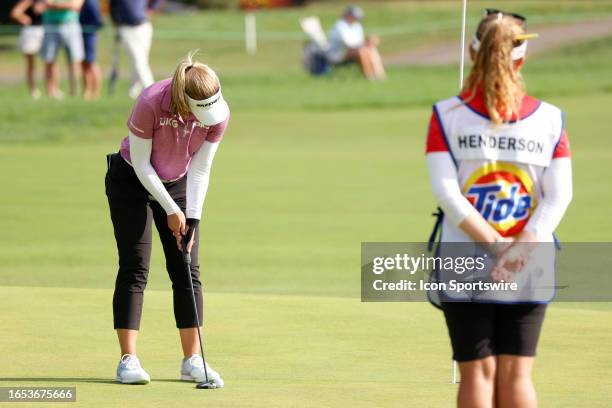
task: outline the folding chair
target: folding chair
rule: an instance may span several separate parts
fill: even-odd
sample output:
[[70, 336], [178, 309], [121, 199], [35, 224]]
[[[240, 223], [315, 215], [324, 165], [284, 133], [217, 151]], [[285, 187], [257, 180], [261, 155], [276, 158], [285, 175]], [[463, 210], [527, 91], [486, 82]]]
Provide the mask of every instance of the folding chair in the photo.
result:
[[313, 75], [322, 75], [331, 72], [331, 65], [327, 58], [327, 52], [329, 45], [326, 35], [323, 29], [319, 18], [315, 16], [300, 19], [300, 25], [308, 40], [304, 47], [303, 56], [303, 62], [305, 69]]

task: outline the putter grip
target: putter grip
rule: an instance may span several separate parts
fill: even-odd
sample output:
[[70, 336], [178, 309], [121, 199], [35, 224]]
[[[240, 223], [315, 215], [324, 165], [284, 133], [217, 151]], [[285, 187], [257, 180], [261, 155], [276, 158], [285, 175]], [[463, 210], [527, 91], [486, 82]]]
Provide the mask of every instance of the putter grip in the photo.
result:
[[182, 252], [183, 260], [185, 264], [190, 265], [191, 263], [191, 257], [189, 252], [187, 252], [187, 248], [186, 250], [187, 244], [185, 238], [183, 236], [181, 246], [182, 244]]

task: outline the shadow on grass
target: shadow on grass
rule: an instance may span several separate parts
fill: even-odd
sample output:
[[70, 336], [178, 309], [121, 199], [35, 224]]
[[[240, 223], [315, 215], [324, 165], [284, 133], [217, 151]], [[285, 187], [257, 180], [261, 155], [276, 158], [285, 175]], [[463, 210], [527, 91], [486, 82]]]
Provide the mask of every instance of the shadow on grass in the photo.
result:
[[[60, 383], [68, 382], [73, 383], [92, 383], [109, 384], [126, 385], [118, 382], [113, 379], [101, 378], [73, 377], [0, 377], [0, 382], [24, 382], [22, 383], [35, 382]], [[153, 379], [152, 382], [182, 383], [190, 383], [177, 379]]]
[[97, 383], [114, 384], [118, 384], [115, 380], [106, 378], [98, 378], [76, 377], [1, 377], [0, 382], [40, 382], [55, 383], [59, 382], [84, 383]]

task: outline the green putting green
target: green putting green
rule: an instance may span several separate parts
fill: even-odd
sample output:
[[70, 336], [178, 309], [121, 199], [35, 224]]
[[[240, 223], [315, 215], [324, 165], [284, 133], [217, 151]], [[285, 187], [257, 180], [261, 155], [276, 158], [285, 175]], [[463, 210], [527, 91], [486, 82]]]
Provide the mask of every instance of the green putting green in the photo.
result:
[[[361, 304], [358, 299], [289, 295], [214, 293], [207, 296], [205, 333], [208, 359], [226, 378], [226, 388], [212, 391], [196, 390], [193, 384], [178, 381], [178, 372], [181, 355], [171, 309], [171, 292], [148, 290], [138, 352], [144, 366], [151, 374], [152, 382], [145, 386], [127, 386], [114, 383], [112, 377], [118, 355], [112, 330], [110, 304], [112, 293], [110, 289], [0, 287], [4, 314], [20, 317], [4, 322], [3, 363], [2, 386], [77, 386], [77, 406], [116, 406], [128, 402], [135, 406], [170, 406], [199, 403], [223, 407], [247, 406], [252, 407], [320, 406], [393, 407], [426, 405], [440, 407], [451, 405], [456, 387], [450, 384], [449, 348], [441, 315], [427, 304]], [[536, 379], [542, 406], [575, 407], [587, 402], [590, 407], [607, 407], [606, 378], [612, 352], [596, 346], [610, 341], [609, 325], [612, 311], [596, 310], [556, 306], [549, 310], [537, 364]]]

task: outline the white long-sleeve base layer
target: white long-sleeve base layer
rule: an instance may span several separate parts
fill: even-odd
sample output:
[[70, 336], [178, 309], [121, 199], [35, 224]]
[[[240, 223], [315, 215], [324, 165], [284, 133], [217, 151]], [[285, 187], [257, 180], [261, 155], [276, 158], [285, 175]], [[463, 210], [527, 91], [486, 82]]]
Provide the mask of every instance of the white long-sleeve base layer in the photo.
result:
[[[138, 178], [145, 188], [162, 207], [168, 215], [180, 212], [180, 208], [168, 193], [163, 183], [150, 162], [152, 147], [152, 140], [138, 137], [131, 132], [129, 134], [131, 163]], [[188, 168], [186, 194], [187, 201], [185, 218], [201, 219], [202, 210], [209, 183], [209, 179], [213, 160], [219, 144], [205, 141], [192, 158]]]
[[[559, 224], [572, 198], [573, 193], [572, 186], [572, 176], [571, 159], [565, 157], [552, 160], [550, 166], [545, 169], [541, 181], [543, 196], [527, 224], [524, 228], [536, 236], [544, 236], [552, 234]], [[469, 215], [476, 210], [461, 192], [458, 180], [457, 171], [449, 152], [432, 152], [427, 155], [427, 160], [431, 187], [437, 202], [453, 225], [457, 226]]]

